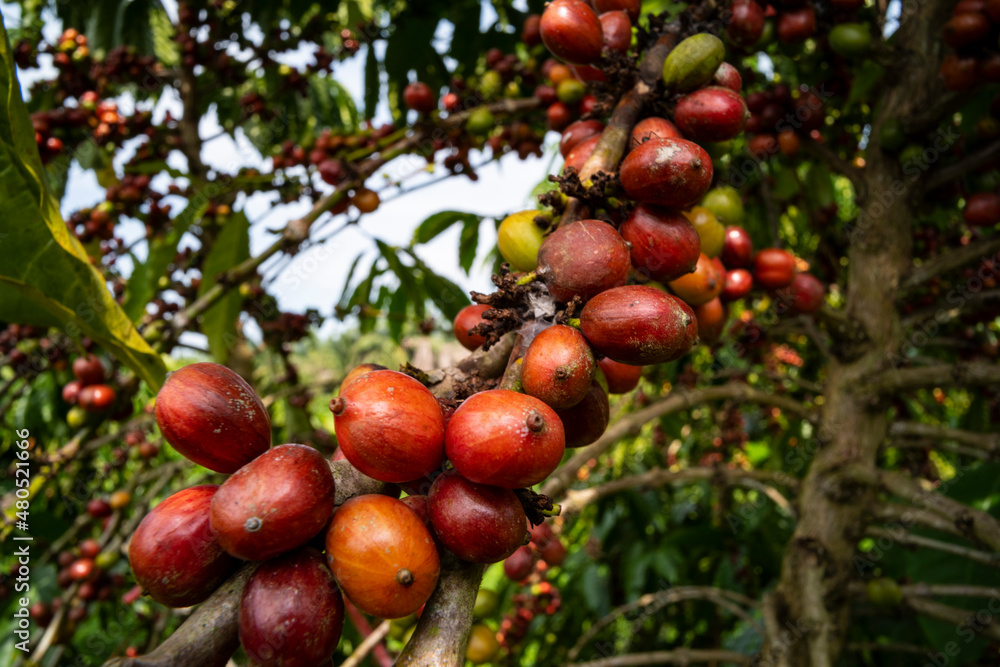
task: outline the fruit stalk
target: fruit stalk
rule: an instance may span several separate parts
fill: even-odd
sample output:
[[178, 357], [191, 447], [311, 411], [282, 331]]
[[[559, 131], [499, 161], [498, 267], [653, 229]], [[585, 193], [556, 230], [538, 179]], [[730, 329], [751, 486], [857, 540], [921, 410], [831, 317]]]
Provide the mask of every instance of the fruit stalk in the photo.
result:
[[114, 658], [105, 663], [103, 667], [186, 667], [192, 665], [208, 667], [224, 667], [239, 644], [237, 626], [240, 599], [245, 585], [257, 567], [257, 563], [247, 563], [217, 589], [210, 598], [200, 605], [184, 624], [151, 653], [135, 658]]
[[397, 667], [463, 667], [469, 631], [471, 627], [476, 596], [485, 566], [461, 561], [447, 552], [442, 558], [441, 575], [436, 589], [426, 606], [413, 635], [396, 662]]
[[[676, 43], [677, 37], [671, 32], [662, 36], [647, 52], [639, 66], [640, 80], [618, 102], [593, 152], [580, 172], [580, 181], [585, 182], [598, 172], [614, 172], [626, 151], [632, 130], [638, 120], [648, 97], [656, 90], [655, 85], [660, 78], [663, 65], [667, 55]], [[558, 225], [562, 226], [583, 218], [585, 205], [581, 201], [571, 197]]]

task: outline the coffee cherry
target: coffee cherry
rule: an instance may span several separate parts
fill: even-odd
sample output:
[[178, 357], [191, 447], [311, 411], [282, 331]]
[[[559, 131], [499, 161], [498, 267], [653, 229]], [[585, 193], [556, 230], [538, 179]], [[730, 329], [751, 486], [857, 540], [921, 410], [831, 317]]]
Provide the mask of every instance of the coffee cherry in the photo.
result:
[[566, 409], [555, 411], [563, 424], [566, 447], [571, 448], [583, 447], [596, 441], [604, 432], [608, 426], [610, 409], [607, 394], [602, 386], [596, 380], [591, 386], [584, 398], [576, 405]]
[[457, 556], [466, 561], [482, 563], [492, 563], [505, 559], [524, 543], [526, 518], [520, 502], [512, 490], [471, 482], [453, 470], [439, 476], [432, 486], [429, 495], [431, 517], [436, 533], [443, 544]]
[[238, 375], [226, 367], [212, 363], [195, 363], [170, 374], [157, 396], [155, 407], [156, 422], [163, 436], [177, 451], [190, 460], [217, 472], [232, 473], [262, 454], [270, 447], [270, 421], [267, 411], [253, 389]]
[[403, 93], [404, 102], [408, 108], [412, 109], [421, 114], [429, 114], [436, 108], [436, 98], [432, 90], [427, 84], [420, 82], [415, 82], [407, 85]]
[[588, 302], [581, 314], [581, 328], [584, 336], [596, 351], [618, 362], [634, 365], [658, 364], [677, 359], [687, 353], [697, 340], [697, 324], [692, 309], [679, 299], [652, 286], [622, 286], [605, 292]]
[[777, 35], [780, 42], [788, 44], [799, 43], [814, 35], [816, 31], [816, 18], [814, 10], [810, 7], [788, 11], [784, 11], [779, 14], [776, 29]]
[[84, 386], [101, 383], [106, 379], [105, 370], [100, 360], [95, 355], [91, 354], [84, 357], [79, 357], [73, 361], [73, 373], [82, 386]]
[[80, 391], [83, 385], [79, 380], [74, 380], [67, 383], [62, 390], [62, 397], [65, 402], [71, 405], [76, 405]]
[[597, 15], [589, 5], [581, 0], [554, 0], [546, 8], [541, 17], [540, 24], [540, 34], [543, 43], [555, 56], [570, 64], [585, 65], [593, 63], [600, 58], [603, 42], [601, 23]]
[[683, 138], [679, 130], [675, 124], [668, 120], [658, 117], [649, 117], [637, 123], [632, 130], [629, 148], [631, 150], [642, 144], [652, 140], [659, 140], [671, 138]]
[[671, 291], [691, 306], [698, 306], [714, 299], [721, 293], [724, 285], [724, 275], [721, 275], [708, 256], [703, 253], [699, 258], [695, 271], [670, 282], [669, 286]]
[[632, 39], [632, 22], [627, 14], [623, 11], [611, 11], [603, 13], [599, 17], [602, 29], [604, 47], [609, 51], [624, 54], [628, 52]]
[[336, 186], [343, 180], [345, 173], [343, 163], [337, 159], [325, 159], [318, 164], [318, 171], [322, 180], [328, 184]]
[[493, 630], [482, 624], [474, 624], [471, 628], [465, 656], [474, 666], [491, 662], [499, 652], [500, 645]]
[[724, 243], [721, 256], [724, 265], [729, 268], [745, 268], [751, 265], [753, 258], [753, 250], [752, 241], [748, 233], [741, 227], [730, 226], [725, 229]]
[[506, 217], [501, 223], [498, 230], [498, 248], [503, 259], [516, 271], [531, 271], [536, 268], [538, 252], [543, 242], [543, 232], [534, 219], [541, 213], [535, 209], [512, 214]]
[[682, 139], [669, 138], [648, 141], [634, 148], [623, 160], [620, 170], [621, 183], [627, 194], [640, 202], [678, 208], [685, 208], [699, 201], [709, 188], [713, 175], [712, 161], [707, 152], [695, 143]]
[[496, 127], [496, 120], [493, 114], [487, 108], [481, 107], [472, 111], [466, 122], [466, 130], [474, 135], [481, 136], [485, 136]]
[[[711, 189], [705, 196], [701, 204], [713, 212], [721, 223], [732, 226], [741, 224], [745, 214], [742, 200], [739, 193], [733, 188], [729, 186], [722, 186]], [[732, 265], [732, 269], [741, 265]], [[726, 265], [731, 266], [727, 261]]]
[[719, 338], [723, 331], [726, 323], [727, 313], [726, 308], [718, 297], [709, 301], [694, 308], [695, 315], [697, 319], [699, 336], [704, 342], [713, 342]]
[[[854, 23], [843, 23], [832, 28], [828, 36], [828, 41], [832, 50], [842, 56], [850, 58], [864, 56], [870, 49], [872, 37], [866, 24]], [[987, 27], [990, 22], [986, 21]]]
[[343, 627], [345, 609], [342, 595], [319, 550], [307, 547], [262, 564], [248, 581], [240, 601], [238, 627], [240, 642], [254, 663], [263, 667], [308, 667], [329, 663], [339, 642]]
[[480, 324], [486, 322], [481, 315], [486, 311], [490, 309], [490, 305], [474, 304], [465, 307], [457, 314], [453, 323], [453, 331], [456, 338], [461, 345], [470, 351], [478, 349], [485, 341], [485, 337], [478, 335], [473, 335], [469, 333], [471, 329]]
[[105, 500], [100, 498], [89, 500], [86, 509], [87, 513], [92, 517], [96, 519], [102, 519], [111, 515], [113, 510], [110, 504]]
[[76, 560], [69, 566], [68, 571], [71, 580], [76, 581], [82, 581], [90, 578], [96, 571], [93, 559], [89, 558], [81, 558]]
[[967, 199], [962, 212], [963, 218], [968, 225], [982, 227], [992, 226], [1000, 222], [1000, 196], [987, 192], [971, 194]]
[[430, 533], [415, 513], [399, 500], [384, 495], [362, 495], [348, 500], [335, 512], [326, 536], [327, 562], [344, 594], [360, 609], [366, 613], [385, 619], [401, 618], [414, 613], [427, 601], [436, 586], [440, 569], [439, 557]]
[[116, 396], [116, 392], [112, 387], [102, 384], [93, 384], [83, 387], [80, 391], [77, 400], [80, 407], [89, 412], [101, 412], [107, 410], [114, 403]]
[[729, 89], [739, 94], [742, 88], [742, 78], [736, 68], [727, 62], [723, 62], [716, 71], [712, 81], [719, 86]]
[[748, 112], [744, 100], [738, 92], [719, 86], [708, 86], [685, 96], [677, 103], [674, 118], [678, 127], [684, 135], [697, 142], [718, 142], [733, 139], [742, 132]]
[[386, 367], [378, 364], [370, 363], [366, 363], [356, 367], [349, 372], [341, 383], [340, 390], [341, 393], [351, 384], [357, 379], [369, 373], [379, 370], [387, 370]]
[[246, 560], [264, 560], [305, 544], [326, 526], [334, 507], [335, 482], [328, 463], [318, 451], [305, 445], [285, 444], [272, 449], [246, 465], [227, 479], [212, 499], [210, 517], [212, 530], [216, 532], [219, 544], [230, 554]]
[[363, 473], [380, 481], [398, 483], [420, 478], [438, 469], [444, 461], [444, 417], [436, 398], [418, 381], [399, 372], [386, 370], [371, 372], [357, 379], [329, 404], [335, 418], [336, 433], [343, 452], [352, 465]]
[[573, 149], [580, 144], [585, 141], [601, 134], [605, 128], [604, 124], [599, 121], [591, 119], [592, 120], [578, 120], [569, 125], [563, 132], [561, 137], [559, 150], [561, 155], [566, 158]]
[[360, 213], [364, 214], [371, 213], [378, 209], [380, 202], [379, 194], [367, 188], [359, 188], [351, 199], [351, 203], [357, 208]]
[[824, 302], [826, 287], [820, 280], [808, 273], [797, 273], [788, 287], [779, 294], [779, 298], [790, 303], [790, 314], [811, 314], [820, 309]]
[[573, 169], [578, 173], [582, 172], [584, 167], [596, 148], [600, 140], [600, 136], [596, 135], [584, 140], [575, 146], [566, 157], [564, 167], [564, 172]]
[[695, 268], [700, 251], [701, 243], [698, 233], [689, 221], [682, 215], [671, 210], [649, 205], [641, 204], [634, 208], [619, 230], [622, 237], [630, 246], [630, 259], [637, 275], [662, 282], [666, 282], [691, 271]]
[[726, 272], [723, 290], [720, 294], [720, 298], [724, 304], [746, 297], [753, 287], [753, 278], [749, 271], [742, 269], [735, 269]]
[[546, 111], [546, 115], [548, 127], [554, 131], [561, 132], [573, 122], [574, 114], [566, 104], [560, 101], [556, 101], [549, 106]]
[[109, 503], [113, 510], [117, 510], [122, 509], [127, 506], [131, 501], [131, 494], [127, 491], [123, 490], [119, 490], [112, 493], [109, 499]]
[[580, 220], [559, 228], [544, 241], [538, 253], [539, 273], [544, 279], [552, 296], [559, 301], [568, 302], [577, 296], [585, 301], [607, 289], [625, 284], [628, 278], [630, 263], [629, 249], [624, 240], [612, 226], [599, 220]]
[[789, 286], [794, 279], [795, 269], [795, 258], [790, 252], [776, 248], [768, 248], [760, 251], [755, 255], [753, 263], [753, 276], [756, 283], [765, 289], [778, 289]]
[[523, 358], [521, 373], [521, 380], [525, 393], [541, 400], [554, 409], [570, 408], [580, 402], [588, 391], [596, 373], [596, 361], [586, 341], [577, 329], [564, 325], [554, 325], [540, 332], [530, 344]]
[[532, 486], [544, 480], [560, 462], [564, 449], [564, 433], [562, 423], [550, 407], [536, 398], [508, 390], [490, 390], [477, 393], [464, 401], [450, 418], [445, 435], [445, 445], [448, 457], [460, 474], [474, 482], [513, 489]]
[[691, 223], [700, 237], [701, 252], [711, 258], [719, 257], [723, 249], [725, 238], [725, 228], [718, 220], [712, 211], [702, 206], [695, 206], [683, 214]]
[[518, 582], [528, 577], [533, 571], [536, 560], [535, 553], [527, 546], [520, 546], [508, 557], [504, 561], [504, 574], [513, 581]]
[[943, 41], [953, 48], [961, 48], [984, 39], [990, 33], [991, 25], [989, 19], [981, 12], [956, 13], [943, 27]]
[[608, 387], [608, 394], [627, 394], [636, 388], [642, 375], [642, 367], [624, 364], [620, 363], [609, 358], [605, 358], [598, 361], [599, 367], [605, 377]]
[[555, 537], [542, 546], [540, 546], [539, 553], [542, 560], [550, 567], [557, 567], [563, 564], [568, 554], [566, 547], [558, 537]]
[[540, 26], [540, 15], [534, 14], [530, 14], [525, 20], [522, 30], [521, 39], [524, 44], [530, 48], [541, 43]]
[[185, 489], [172, 495], [158, 505], [145, 516], [129, 542], [129, 562], [137, 581], [147, 593], [160, 603], [173, 607], [186, 607], [206, 600], [237, 566], [238, 561], [222, 549], [211, 529], [209, 516], [211, 501], [219, 489], [218, 485], [202, 485]]
[[100, 552], [100, 545], [96, 540], [89, 538], [82, 541], [79, 546], [80, 557], [94, 559]]
[[618, 10], [626, 12], [633, 23], [639, 20], [641, 8], [641, 0], [593, 0], [594, 7], [598, 14], [602, 14]]
[[742, 47], [750, 47], [758, 42], [764, 29], [765, 19], [764, 12], [760, 5], [752, 0], [735, 0], [731, 6], [732, 18], [727, 28], [727, 34], [730, 40], [735, 44]]
[[721, 40], [709, 33], [698, 33], [683, 40], [669, 53], [663, 64], [662, 76], [668, 90], [672, 92], [683, 93], [694, 91], [709, 82], [725, 57], [725, 48]]

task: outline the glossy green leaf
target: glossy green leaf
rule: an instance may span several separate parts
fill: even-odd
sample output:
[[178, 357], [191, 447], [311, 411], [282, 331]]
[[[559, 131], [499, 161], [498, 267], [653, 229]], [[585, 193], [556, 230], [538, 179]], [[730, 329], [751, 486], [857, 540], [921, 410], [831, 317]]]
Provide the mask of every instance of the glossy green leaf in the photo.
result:
[[[249, 258], [249, 221], [241, 211], [229, 216], [205, 260], [201, 285], [199, 289], [199, 296], [216, 283], [218, 276], [243, 261]], [[238, 291], [233, 289], [206, 311], [202, 318], [202, 331], [208, 339], [209, 347], [214, 357], [223, 361], [228, 358], [230, 344], [235, 341], [237, 320], [241, 309], [242, 298]]]
[[461, 223], [465, 225], [474, 224], [478, 225], [482, 218], [474, 214], [455, 211], [443, 211], [430, 216], [420, 223], [414, 232], [412, 244], [414, 245], [428, 242], [442, 233], [456, 223]]
[[5, 203], [0, 218], [0, 320], [43, 326], [59, 326], [72, 336], [89, 336], [131, 368], [154, 389], [160, 387], [166, 371], [161, 359], [142, 338], [113, 298], [102, 276], [92, 265], [82, 245], [67, 229], [54, 198], [49, 191], [34, 139], [34, 131], [20, 93], [5, 27], [0, 27], [4, 31], [1, 42], [3, 66], [0, 70], [0, 90], [6, 103], [0, 106], [0, 189]]
[[474, 220], [466, 220], [463, 226], [460, 238], [459, 251], [460, 266], [465, 272], [468, 275], [475, 260], [478, 247], [480, 221], [478, 218]]

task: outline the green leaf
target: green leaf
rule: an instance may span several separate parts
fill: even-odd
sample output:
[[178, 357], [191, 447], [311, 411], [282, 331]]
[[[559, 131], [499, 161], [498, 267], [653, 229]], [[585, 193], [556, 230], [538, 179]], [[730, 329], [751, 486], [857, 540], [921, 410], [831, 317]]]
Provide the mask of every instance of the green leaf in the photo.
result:
[[401, 341], [403, 329], [407, 318], [407, 303], [408, 305], [407, 293], [402, 289], [396, 289], [392, 294], [389, 301], [388, 316], [388, 326], [391, 337], [397, 344]]
[[448, 210], [440, 212], [430, 216], [420, 223], [414, 233], [412, 245], [426, 243], [436, 237], [455, 224], [460, 222], [466, 225], [473, 223], [477, 225], [483, 218], [474, 214]]
[[476, 254], [478, 248], [479, 230], [481, 220], [477, 218], [473, 220], [465, 220], [461, 234], [459, 248], [459, 253], [460, 265], [467, 275], [468, 275], [475, 260]]
[[79, 240], [68, 231], [48, 186], [34, 139], [34, 131], [21, 95], [5, 27], [0, 23], [3, 66], [0, 70], [0, 92], [5, 103], [0, 104], [0, 194], [4, 202], [0, 218], [0, 320], [32, 325], [61, 327], [72, 336], [88, 335], [132, 369], [155, 390], [163, 381], [165, 370], [162, 360], [141, 337], [112, 296], [102, 276], [92, 264]]
[[168, 15], [158, 3], [150, 13], [149, 18], [152, 36], [153, 51], [158, 60], [166, 67], [174, 67], [179, 61], [179, 50], [175, 35], [175, 29]]
[[309, 109], [303, 109], [304, 113], [310, 113], [317, 125], [322, 127], [341, 128], [351, 132], [355, 131], [359, 123], [359, 115], [354, 102], [347, 90], [338, 82], [328, 77], [310, 77], [309, 82], [310, 87], [308, 101]]
[[372, 46], [368, 46], [365, 63], [364, 78], [364, 96], [363, 101], [365, 118], [370, 119], [374, 117], [377, 105], [379, 100], [381, 88], [380, 80], [381, 70], [381, 66], [376, 55], [375, 50]]
[[346, 308], [349, 297], [349, 290], [357, 267], [364, 255], [364, 253], [360, 253], [353, 261], [350, 267], [344, 284], [344, 288], [340, 297], [337, 302], [339, 307]]
[[[217, 282], [217, 276], [249, 258], [249, 222], [243, 211], [230, 215], [205, 260], [201, 285], [199, 291], [199, 297]], [[207, 336], [210, 350], [215, 358], [224, 363], [229, 354], [230, 343], [235, 340], [237, 319], [241, 310], [242, 298], [237, 290], [231, 290], [225, 296], [206, 311], [202, 318], [202, 332]]]
[[424, 274], [423, 279], [424, 290], [435, 305], [447, 319], [453, 320], [460, 310], [470, 303], [468, 295], [459, 287], [449, 280], [435, 273], [421, 263], [420, 267]]
[[407, 294], [414, 306], [416, 318], [424, 318], [424, 296], [418, 288], [418, 282], [412, 268], [403, 264], [398, 255], [396, 249], [381, 241], [375, 240], [380, 252], [387, 263], [390, 271], [395, 274], [399, 281], [400, 285], [399, 289]]

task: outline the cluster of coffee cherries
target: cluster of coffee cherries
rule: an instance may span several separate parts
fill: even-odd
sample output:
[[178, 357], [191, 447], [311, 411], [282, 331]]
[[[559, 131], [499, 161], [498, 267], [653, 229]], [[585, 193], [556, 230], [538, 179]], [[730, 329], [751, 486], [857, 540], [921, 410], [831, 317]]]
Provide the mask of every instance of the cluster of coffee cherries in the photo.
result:
[[824, 123], [825, 113], [823, 100], [811, 89], [805, 88], [794, 91], [786, 84], [780, 83], [767, 90], [755, 91], [747, 95], [747, 105], [750, 112], [745, 128], [748, 135], [748, 152], [758, 160], [764, 160], [779, 153], [788, 158], [794, 157], [800, 149], [800, 133], [817, 140]]
[[84, 411], [76, 416], [72, 408], [67, 420], [73, 422], [75, 418], [84, 419], [83, 412], [92, 413], [100, 413], [108, 411], [114, 404], [117, 397], [115, 389], [106, 383], [107, 377], [105, 368], [101, 360], [95, 354], [88, 354], [73, 360], [72, 369], [75, 379], [63, 386], [62, 397], [67, 404], [74, 406], [76, 410]]
[[962, 0], [955, 5], [951, 18], [942, 29], [943, 41], [953, 50], [944, 57], [940, 67], [940, 73], [947, 87], [952, 90], [963, 91], [985, 83], [1000, 83], [1000, 53], [997, 49], [997, 42], [1000, 31], [997, 27], [1000, 23], [1000, 3], [995, 0]]
[[531, 540], [528, 545], [522, 546], [504, 561], [504, 575], [521, 585], [521, 590], [512, 597], [514, 608], [506, 614], [500, 625], [499, 644], [509, 650], [518, 644], [525, 636], [534, 617], [540, 614], [554, 615], [562, 605], [558, 588], [547, 579], [548, 569], [562, 565], [567, 555], [566, 546], [547, 522], [530, 528]]

